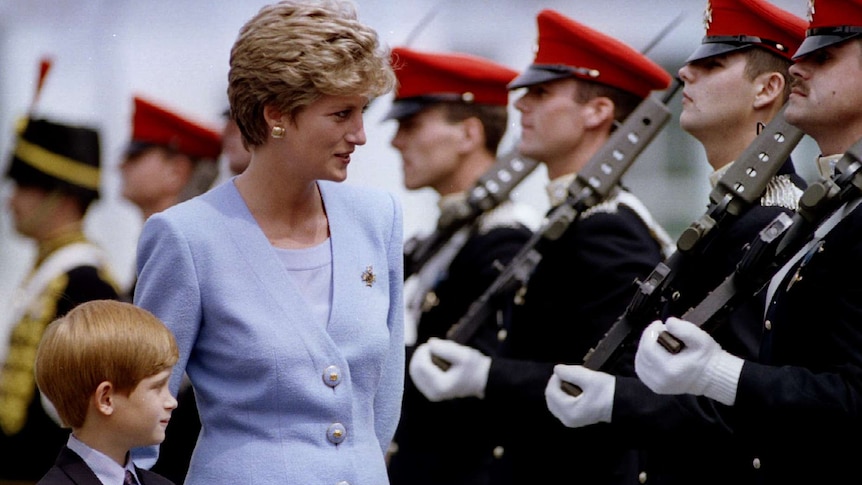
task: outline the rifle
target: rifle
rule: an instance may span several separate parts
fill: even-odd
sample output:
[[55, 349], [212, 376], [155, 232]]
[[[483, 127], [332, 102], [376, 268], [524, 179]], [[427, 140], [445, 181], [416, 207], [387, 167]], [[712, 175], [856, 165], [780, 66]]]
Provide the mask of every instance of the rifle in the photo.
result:
[[[836, 165], [834, 175], [809, 186], [800, 198], [799, 207], [792, 219], [785, 214], [780, 214], [772, 223], [762, 230], [733, 272], [697, 305], [686, 312], [681, 318], [702, 327], [711, 321], [715, 315], [732, 309], [741, 297], [754, 295], [761, 291], [782, 268], [787, 263], [814, 238], [816, 230], [845, 203], [862, 196], [862, 139], [849, 148]], [[659, 334], [659, 341], [669, 352], [678, 353], [685, 344], [666, 331]]]
[[[677, 250], [664, 261], [659, 263], [645, 279], [638, 282], [638, 291], [623, 314], [618, 318], [598, 344], [587, 352], [583, 360], [583, 366], [593, 370], [600, 370], [620, 353], [631, 334], [642, 329], [657, 316], [665, 303], [672, 298], [672, 284], [681, 269], [694, 259], [703, 255], [707, 247], [753, 206], [758, 204], [769, 182], [779, 170], [803, 136], [802, 131], [788, 123], [784, 116], [785, 106], [765, 127], [722, 176], [709, 195], [710, 202], [705, 213], [682, 232], [677, 241]], [[575, 397], [582, 391], [571, 383], [562, 382], [563, 390]]]
[[537, 167], [538, 163], [531, 159], [519, 157], [515, 148], [494, 163], [477, 181], [470, 190], [466, 201], [441, 214], [434, 232], [423, 238], [412, 238], [404, 244], [404, 279], [420, 271], [425, 264], [461, 229], [474, 223], [484, 213], [496, 207], [508, 199], [511, 192], [519, 184]]
[[[557, 240], [578, 216], [588, 209], [602, 202], [616, 189], [621, 177], [643, 150], [659, 132], [670, 117], [670, 112], [667, 105], [682, 85], [677, 78], [660, 100], [654, 95], [647, 96], [616, 130], [602, 147], [577, 174], [574, 181], [568, 187], [566, 200], [551, 210], [540, 229], [536, 231], [484, 293], [470, 305], [466, 313], [446, 334], [447, 339], [464, 344], [475, 334], [492, 312], [491, 302], [493, 298], [518, 286], [523, 290], [534, 269], [542, 257], [536, 247], [542, 240]], [[450, 365], [441, 359], [431, 356], [436, 364], [445, 370]]]

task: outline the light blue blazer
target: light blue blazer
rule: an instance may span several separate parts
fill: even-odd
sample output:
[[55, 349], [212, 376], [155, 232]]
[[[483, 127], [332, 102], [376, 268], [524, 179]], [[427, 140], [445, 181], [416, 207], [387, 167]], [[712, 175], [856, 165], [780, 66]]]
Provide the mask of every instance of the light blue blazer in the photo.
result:
[[[144, 225], [138, 247], [135, 303], [157, 315], [176, 334], [181, 358], [172, 375], [171, 390], [176, 396], [185, 370], [194, 385], [202, 426], [185, 485], [214, 484], [378, 485], [388, 483], [384, 455], [399, 420], [404, 377], [402, 212], [397, 200], [383, 191], [329, 182], [319, 182], [331, 229], [333, 289], [331, 315], [325, 328], [306, 317], [312, 313], [230, 179], [205, 194], [150, 217]], [[155, 448], [135, 450], [138, 458]]]

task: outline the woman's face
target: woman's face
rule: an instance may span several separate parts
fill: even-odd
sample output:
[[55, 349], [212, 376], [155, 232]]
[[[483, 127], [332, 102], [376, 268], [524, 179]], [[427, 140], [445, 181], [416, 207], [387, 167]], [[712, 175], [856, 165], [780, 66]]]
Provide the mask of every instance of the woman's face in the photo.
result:
[[284, 123], [286, 132], [282, 141], [285, 145], [284, 149], [292, 163], [305, 168], [312, 179], [343, 181], [347, 175], [347, 167], [351, 160], [351, 155], [357, 146], [367, 143], [363, 120], [364, 111], [368, 104], [368, 98], [364, 96], [343, 96], [325, 95], [299, 111], [293, 121]]

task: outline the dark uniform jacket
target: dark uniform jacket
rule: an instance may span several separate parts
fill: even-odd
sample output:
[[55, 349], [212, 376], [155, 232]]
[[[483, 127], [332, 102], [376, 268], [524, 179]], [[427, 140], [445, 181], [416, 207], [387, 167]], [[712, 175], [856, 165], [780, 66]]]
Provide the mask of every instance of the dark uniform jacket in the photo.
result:
[[[493, 435], [497, 441], [494, 483], [524, 485], [543, 483], [588, 483], [594, 485], [617, 483], [623, 477], [635, 484], [635, 454], [609, 434], [604, 426], [575, 429], [566, 428], [547, 410], [544, 391], [556, 363], [581, 363], [588, 349], [599, 341], [609, 327], [624, 310], [633, 296], [635, 279], [645, 277], [664, 256], [662, 243], [671, 243], [660, 227], [648, 225], [640, 214], [648, 214], [640, 202], [628, 192], [622, 192], [580, 215], [557, 240], [543, 239], [537, 247], [542, 257], [529, 280], [522, 305], [515, 306], [508, 334], [491, 366], [484, 398], [495, 411], [492, 427], [475, 432]], [[665, 237], [657, 240], [657, 229]]]
[[858, 276], [862, 270], [862, 206], [858, 206], [789, 269], [769, 303], [763, 326], [764, 335], [759, 364], [749, 361], [744, 364], [739, 382], [734, 412], [740, 414], [737, 429], [761, 451], [762, 470], [767, 484], [790, 483], [859, 483], [862, 427], [862, 281]]
[[[37, 482], [37, 485], [102, 485], [100, 480], [79, 455], [67, 447], [63, 446], [53, 465], [43, 478]], [[173, 482], [153, 472], [136, 467], [136, 473], [141, 485], [174, 485]]]
[[[733, 435], [727, 416], [728, 407], [702, 397], [684, 396], [663, 396], [653, 393], [631, 373], [636, 346], [632, 345], [616, 370], [619, 374], [633, 377], [618, 377], [615, 392], [611, 425], [629, 443], [640, 448], [638, 469], [640, 478], [649, 484], [670, 485], [705, 484], [732, 484], [740, 485], [761, 483], [760, 458], [749, 442]], [[770, 184], [765, 197], [728, 226], [722, 226], [716, 238], [697, 255], [683, 262], [672, 286], [680, 298], [664, 308], [662, 317], [681, 316], [690, 308], [695, 306], [733, 271], [745, 252], [745, 246], [780, 213], [792, 214], [805, 183], [795, 172], [792, 161], [788, 159]], [[764, 292], [757, 297], [746, 299], [730, 313], [711, 323], [715, 339], [728, 352], [746, 359], [756, 359], [759, 351], [764, 310]], [[634, 335], [635, 344], [640, 336]]]
[[[6, 388], [8, 384], [0, 383], [0, 414], [11, 413], [9, 394], [24, 391], [33, 393], [27, 406], [25, 420], [21, 428], [12, 432], [0, 429], [0, 480], [26, 480], [35, 481], [44, 475], [51, 466], [54, 458], [67, 441], [70, 430], [60, 427], [46, 412], [41, 403], [40, 395], [35, 385], [35, 378]], [[91, 265], [81, 265], [55, 276], [38, 302], [38, 308], [32, 308], [12, 330], [11, 346], [7, 354], [6, 366], [17, 366], [22, 363], [13, 360], [13, 354], [25, 355], [15, 352], [16, 346], [27, 345], [25, 341], [37, 344], [45, 327], [56, 318], [63, 315], [77, 305], [90, 300], [119, 298], [117, 287], [106, 273]], [[25, 336], [30, 330], [25, 330], [25, 325], [30, 329], [36, 328], [38, 335]], [[19, 390], [18, 385], [27, 386]]]
[[[430, 401], [415, 387], [407, 372], [400, 424], [395, 434], [393, 450], [388, 464], [391, 485], [482, 485], [490, 483], [489, 469], [495, 442], [483, 431], [494, 424], [483, 400], [476, 398], [453, 399], [435, 403]], [[524, 245], [532, 233], [526, 226], [513, 222], [472, 233], [440, 277], [418, 322], [416, 345], [407, 347], [407, 363], [415, 347], [433, 337], [445, 338], [446, 331], [465, 314], [468, 308], [491, 284], [500, 273], [499, 268], [495, 263], [506, 265]], [[480, 350], [487, 355], [495, 355], [500, 321], [490, 318], [467, 344]]]

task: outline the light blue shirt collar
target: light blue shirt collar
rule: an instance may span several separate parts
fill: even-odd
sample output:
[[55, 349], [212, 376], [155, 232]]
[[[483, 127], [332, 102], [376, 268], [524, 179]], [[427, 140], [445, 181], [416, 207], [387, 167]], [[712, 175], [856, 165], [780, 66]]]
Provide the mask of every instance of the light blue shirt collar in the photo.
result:
[[104, 485], [123, 485], [125, 477], [125, 472], [127, 469], [131, 471], [140, 484], [141, 483], [135, 471], [133, 462], [127, 458], [125, 467], [121, 467], [112, 459], [103, 453], [90, 447], [75, 437], [71, 433], [67, 442], [67, 447], [79, 455]]

